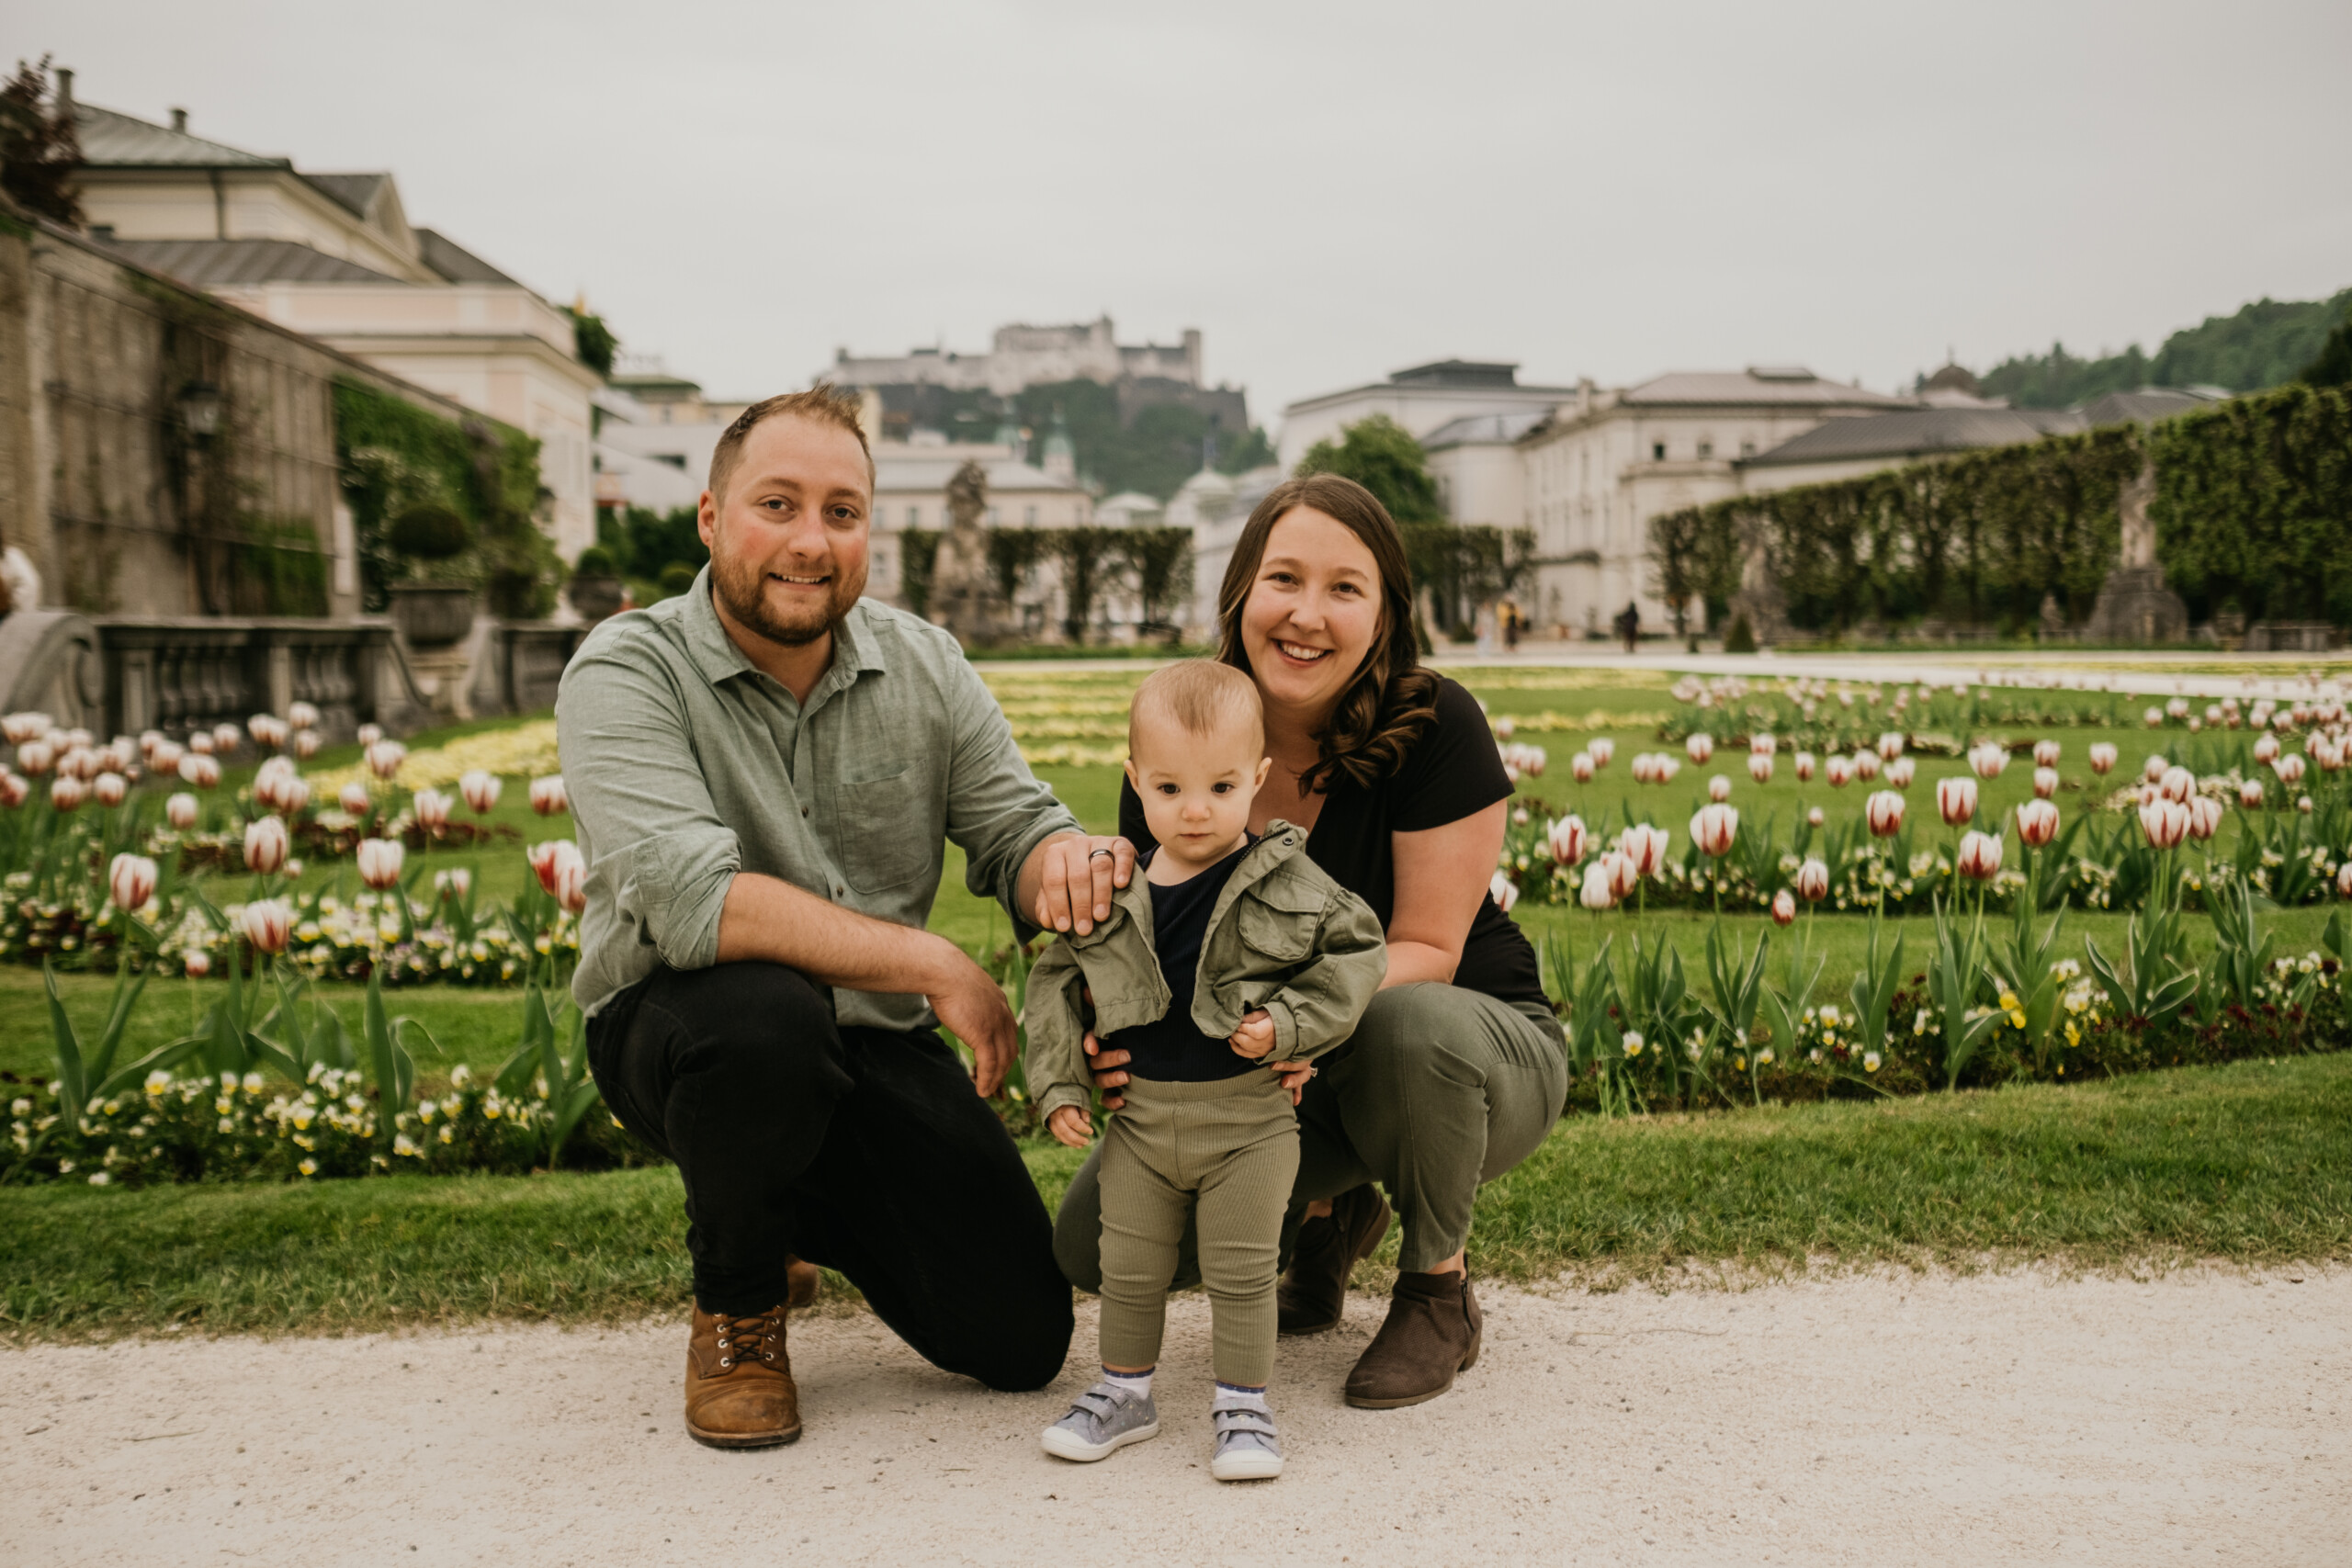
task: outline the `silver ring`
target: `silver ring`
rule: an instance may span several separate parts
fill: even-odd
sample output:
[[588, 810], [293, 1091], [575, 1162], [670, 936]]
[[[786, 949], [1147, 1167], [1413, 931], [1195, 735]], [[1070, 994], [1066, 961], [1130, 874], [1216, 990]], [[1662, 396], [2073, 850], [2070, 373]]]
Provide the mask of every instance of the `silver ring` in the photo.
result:
[[1105, 848], [1098, 848], [1090, 852], [1090, 861], [1093, 858], [1102, 857], [1115, 858], [1114, 851]]

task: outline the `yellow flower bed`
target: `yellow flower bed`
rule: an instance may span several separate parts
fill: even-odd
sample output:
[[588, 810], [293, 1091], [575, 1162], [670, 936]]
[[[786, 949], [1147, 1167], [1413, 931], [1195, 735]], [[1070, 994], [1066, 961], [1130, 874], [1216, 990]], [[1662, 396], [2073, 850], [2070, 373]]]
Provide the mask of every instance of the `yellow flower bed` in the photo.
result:
[[[543, 719], [461, 738], [436, 748], [411, 751], [392, 782], [401, 790], [443, 789], [455, 785], [464, 773], [478, 769], [504, 777], [534, 777], [560, 772], [555, 720]], [[308, 776], [315, 795], [329, 798], [345, 784], [356, 779], [373, 782], [363, 763]]]
[[1595, 709], [1581, 715], [1565, 714], [1551, 710], [1533, 715], [1490, 715], [1497, 722], [1507, 717], [1513, 726], [1515, 736], [1534, 732], [1574, 732], [1616, 730], [1650, 730], [1666, 722], [1671, 715], [1662, 712], [1638, 712]]

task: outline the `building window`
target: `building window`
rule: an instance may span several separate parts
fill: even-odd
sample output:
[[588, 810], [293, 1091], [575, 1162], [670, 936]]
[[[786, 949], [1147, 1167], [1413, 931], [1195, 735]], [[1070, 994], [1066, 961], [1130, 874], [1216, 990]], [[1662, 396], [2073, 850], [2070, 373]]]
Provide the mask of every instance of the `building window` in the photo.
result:
[[1025, 525], [1033, 527], [1038, 525], [1039, 517], [1039, 509], [1035, 504], [1025, 507], [1024, 517]]
[[1740, 456], [1744, 458], [1755, 457], [1757, 450], [1756, 443], [1752, 440], [1743, 440], [1740, 446]]
[[1713, 458], [1713, 446], [1711, 439], [1702, 439], [1697, 445], [1697, 457], [1702, 460]]
[[905, 526], [909, 528], [918, 528], [921, 525], [921, 510], [919, 506], [910, 505], [906, 508]]
[[1001, 524], [1001, 508], [992, 504], [987, 509], [986, 521], [991, 527]]
[[1667, 445], [1663, 442], [1653, 443], [1653, 459], [1657, 461], [1665, 461], [1667, 457]]

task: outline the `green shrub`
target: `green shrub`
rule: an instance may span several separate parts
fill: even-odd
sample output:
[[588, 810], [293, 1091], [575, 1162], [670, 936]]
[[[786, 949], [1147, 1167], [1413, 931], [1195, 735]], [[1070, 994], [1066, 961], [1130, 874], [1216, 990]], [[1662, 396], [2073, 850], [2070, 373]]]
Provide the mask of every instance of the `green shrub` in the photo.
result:
[[427, 502], [406, 509], [394, 518], [389, 529], [389, 542], [397, 553], [419, 559], [446, 560], [463, 553], [471, 542], [471, 530], [464, 518], [448, 507]]
[[673, 596], [686, 592], [691, 589], [697, 574], [697, 569], [686, 563], [674, 561], [664, 567], [660, 575], [659, 585], [665, 595]]
[[616, 563], [612, 553], [601, 546], [591, 546], [582, 551], [572, 569], [576, 576], [611, 576], [616, 574]]
[[1726, 632], [1723, 651], [1728, 654], [1744, 654], [1756, 652], [1758, 647], [1747, 618], [1743, 615], [1734, 617]]

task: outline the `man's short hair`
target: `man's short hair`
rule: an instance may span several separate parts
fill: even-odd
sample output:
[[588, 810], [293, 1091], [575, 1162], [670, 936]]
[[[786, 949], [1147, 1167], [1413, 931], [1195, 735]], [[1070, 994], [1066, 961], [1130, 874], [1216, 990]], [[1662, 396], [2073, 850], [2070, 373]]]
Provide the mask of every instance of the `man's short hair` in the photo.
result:
[[1245, 724], [1256, 735], [1259, 750], [1263, 748], [1262, 701], [1254, 682], [1238, 669], [1217, 660], [1190, 660], [1172, 663], [1156, 671], [1138, 687], [1131, 705], [1129, 742], [1133, 750], [1135, 720], [1148, 710], [1169, 715], [1188, 734], [1203, 737], [1215, 736], [1232, 724]]
[[719, 438], [711, 456], [708, 486], [716, 501], [722, 502], [746, 439], [756, 426], [773, 417], [797, 416], [853, 434], [868, 460], [870, 491], [874, 483], [875, 468], [871, 448], [860, 420], [860, 404], [854, 398], [828, 383], [820, 383], [807, 390], [772, 396], [751, 405], [732, 421]]

